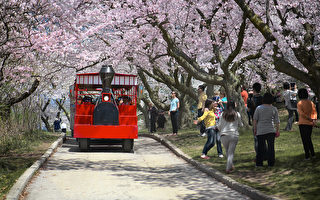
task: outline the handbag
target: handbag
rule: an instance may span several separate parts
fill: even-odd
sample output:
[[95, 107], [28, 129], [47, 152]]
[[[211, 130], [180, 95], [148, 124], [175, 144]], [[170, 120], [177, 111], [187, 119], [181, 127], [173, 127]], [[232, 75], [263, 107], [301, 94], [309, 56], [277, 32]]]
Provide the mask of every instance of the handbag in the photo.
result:
[[275, 135], [276, 138], [280, 136], [280, 132], [276, 132]]

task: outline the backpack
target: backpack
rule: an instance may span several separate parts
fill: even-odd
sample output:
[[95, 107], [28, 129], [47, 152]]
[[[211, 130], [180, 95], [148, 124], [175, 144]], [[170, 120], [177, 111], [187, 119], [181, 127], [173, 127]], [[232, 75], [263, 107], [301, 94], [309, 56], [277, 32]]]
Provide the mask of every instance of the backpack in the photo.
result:
[[290, 100], [291, 108], [297, 108], [297, 100], [296, 96], [292, 93], [290, 91], [289, 96], [290, 94]]
[[260, 105], [262, 104], [262, 97], [260, 94], [257, 96], [252, 96], [254, 97], [250, 98], [250, 101], [248, 98], [247, 105], [247, 107], [251, 110], [249, 111], [252, 116], [253, 116], [254, 113], [256, 108]]

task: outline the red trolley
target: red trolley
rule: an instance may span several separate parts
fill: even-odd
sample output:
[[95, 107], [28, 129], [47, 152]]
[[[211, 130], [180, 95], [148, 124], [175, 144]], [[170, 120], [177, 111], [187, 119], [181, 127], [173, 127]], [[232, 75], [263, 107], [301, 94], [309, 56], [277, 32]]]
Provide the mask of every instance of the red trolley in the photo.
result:
[[79, 148], [82, 150], [87, 150], [95, 139], [108, 139], [113, 142], [118, 141], [122, 146], [123, 150], [129, 152], [133, 150], [134, 140], [138, 138], [137, 113], [137, 75], [120, 74], [114, 73], [112, 66], [108, 66], [102, 66], [102, 67], [99, 73], [91, 73], [77, 74], [74, 85], [70, 89], [71, 125], [72, 137], [76, 138], [79, 144]]

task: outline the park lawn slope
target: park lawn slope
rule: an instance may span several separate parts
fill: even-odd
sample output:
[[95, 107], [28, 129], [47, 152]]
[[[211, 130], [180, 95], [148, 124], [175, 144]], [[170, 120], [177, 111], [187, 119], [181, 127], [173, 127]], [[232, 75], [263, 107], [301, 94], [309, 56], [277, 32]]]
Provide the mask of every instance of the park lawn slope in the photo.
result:
[[16, 146], [14, 148], [4, 155], [0, 155], [0, 200], [5, 199], [5, 194], [9, 192], [10, 188], [14, 185], [15, 182], [24, 172], [27, 169], [46, 152], [53, 142], [59, 138], [60, 133], [37, 132], [33, 133], [23, 134], [16, 136], [15, 140], [19, 140], [19, 144], [15, 143]]

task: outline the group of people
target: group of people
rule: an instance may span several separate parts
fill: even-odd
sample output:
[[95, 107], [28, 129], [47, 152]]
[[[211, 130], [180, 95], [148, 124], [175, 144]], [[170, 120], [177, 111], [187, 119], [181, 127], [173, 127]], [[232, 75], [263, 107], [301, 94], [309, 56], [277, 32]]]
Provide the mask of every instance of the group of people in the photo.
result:
[[[316, 124], [317, 119], [318, 115], [315, 104], [310, 100], [309, 94], [307, 89], [303, 88], [297, 90], [296, 85], [290, 84], [286, 81], [283, 85], [284, 91], [283, 96], [285, 101], [285, 105], [288, 112], [288, 119], [285, 131], [292, 131], [292, 125], [294, 121], [294, 113], [296, 116], [296, 120], [298, 121], [300, 134], [302, 141], [305, 153], [305, 159], [315, 158], [315, 154], [313, 145], [311, 137], [313, 128]], [[297, 102], [297, 95], [299, 99]]]
[[[235, 169], [233, 159], [236, 146], [238, 142], [239, 134], [238, 128], [243, 125], [240, 113], [236, 111], [237, 103], [231, 99], [229, 100], [223, 92], [215, 92], [213, 98], [208, 98], [205, 92], [206, 85], [199, 85], [198, 91], [197, 119], [193, 122], [199, 126], [201, 136], [207, 136], [207, 140], [203, 148], [200, 158], [209, 160], [208, 151], [217, 144], [218, 157], [223, 158], [223, 152], [221, 144], [223, 144], [227, 156], [226, 172], [229, 173]], [[248, 92], [243, 88], [241, 94], [246, 107], [249, 121], [249, 125], [253, 126], [254, 149], [256, 153], [254, 161], [257, 168], [263, 166], [263, 161], [267, 160], [268, 166], [272, 167], [275, 163], [275, 150], [274, 148], [275, 138], [280, 135], [280, 122], [277, 108], [273, 104], [275, 100], [275, 96], [268, 91], [261, 96], [261, 91], [262, 87], [260, 83], [254, 83], [252, 86], [252, 91]], [[286, 82], [283, 86], [284, 91], [283, 96], [288, 114], [288, 120], [287, 125], [284, 131], [291, 131], [294, 120], [294, 114], [296, 114], [296, 120], [299, 125], [300, 133], [305, 153], [305, 158], [308, 159], [315, 156], [315, 154], [311, 138], [312, 129], [316, 122], [317, 116], [315, 105], [309, 98], [308, 89], [302, 88], [298, 90], [294, 84], [290, 84]], [[170, 109], [168, 113], [171, 119], [172, 127], [172, 135], [178, 135], [178, 112], [180, 104], [176, 91], [172, 91], [171, 96]], [[149, 113], [151, 121], [151, 132], [155, 132], [155, 116], [159, 114], [151, 102], [149, 109]], [[164, 112], [162, 116], [165, 121]]]
[[165, 112], [161, 110], [158, 110], [150, 101], [149, 103], [148, 114], [150, 125], [150, 133], [154, 133], [157, 131], [157, 127], [159, 129], [164, 129], [165, 123], [166, 123]]
[[241, 118], [240, 113], [236, 111], [236, 105], [234, 101], [230, 100], [228, 101], [224, 94], [216, 92], [214, 97], [211, 99], [207, 98], [207, 96], [204, 91], [206, 86], [200, 85], [198, 88], [199, 99], [198, 102], [198, 119], [193, 122], [200, 126], [200, 135], [207, 135], [207, 140], [203, 148], [200, 158], [205, 159], [211, 159], [207, 154], [209, 150], [217, 144], [218, 157], [223, 158], [223, 154], [221, 145], [221, 141], [226, 151], [227, 162], [226, 171], [228, 173], [232, 172], [235, 168], [233, 162], [233, 158], [235, 149], [238, 142], [239, 133], [238, 128], [243, 125]]
[[[210, 159], [207, 153], [216, 143], [219, 157], [223, 157], [222, 152], [221, 141], [225, 149], [227, 159], [226, 172], [229, 173], [234, 170], [233, 159], [234, 153], [238, 140], [239, 135], [238, 128], [243, 125], [240, 114], [236, 110], [236, 102], [227, 99], [224, 94], [218, 96], [217, 92], [212, 99], [209, 99], [205, 93], [205, 86], [201, 85], [198, 88], [198, 118], [193, 122], [199, 125], [200, 129], [200, 135], [207, 135], [207, 141], [204, 146], [200, 157], [204, 159]], [[267, 160], [268, 166], [272, 167], [275, 163], [275, 153], [274, 146], [275, 138], [280, 135], [280, 122], [277, 108], [273, 104], [275, 98], [271, 93], [267, 92], [261, 96], [261, 83], [254, 83], [252, 86], [252, 92], [247, 93], [244, 88], [241, 93], [246, 106], [249, 120], [249, 124], [253, 124], [254, 148], [256, 153], [255, 158], [256, 167], [263, 167], [263, 161]], [[311, 138], [312, 129], [316, 122], [317, 114], [314, 103], [309, 98], [308, 91], [304, 88], [297, 90], [295, 85], [291, 85], [291, 89], [289, 83], [284, 83], [283, 87], [284, 91], [283, 96], [285, 101], [285, 105], [289, 113], [288, 122], [285, 131], [291, 130], [294, 119], [293, 116], [296, 110], [297, 121], [298, 121], [300, 133], [305, 153], [305, 158], [309, 159], [315, 156], [315, 154]]]
[[59, 119], [60, 118], [56, 118], [54, 121], [53, 125], [54, 129], [55, 132], [59, 132], [60, 130], [65, 133], [66, 133], [67, 126], [66, 123], [62, 122], [61, 118]]

